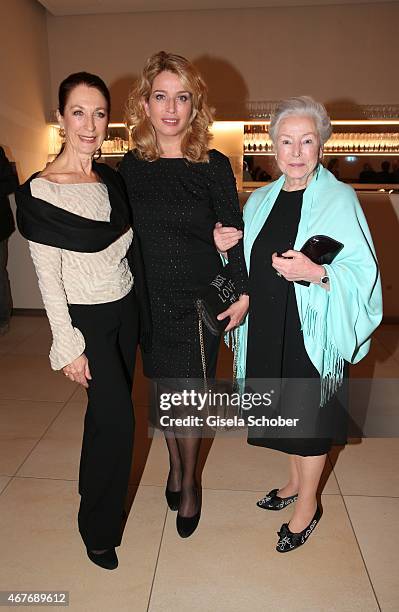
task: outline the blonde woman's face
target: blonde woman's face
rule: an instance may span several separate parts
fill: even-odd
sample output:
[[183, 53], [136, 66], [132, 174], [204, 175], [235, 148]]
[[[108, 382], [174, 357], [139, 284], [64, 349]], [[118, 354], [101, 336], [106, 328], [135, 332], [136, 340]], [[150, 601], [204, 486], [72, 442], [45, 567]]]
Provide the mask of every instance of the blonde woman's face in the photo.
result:
[[182, 139], [189, 124], [192, 110], [191, 94], [185, 88], [180, 78], [175, 74], [168, 71], [163, 71], [154, 79], [149, 100], [144, 102], [145, 111], [151, 122], [155, 130], [158, 141]]
[[305, 180], [311, 175], [318, 163], [322, 155], [322, 149], [317, 129], [313, 118], [306, 116], [296, 115], [298, 116], [289, 116], [281, 120], [278, 126], [278, 131], [275, 146], [276, 160], [279, 168], [284, 175], [292, 180]]

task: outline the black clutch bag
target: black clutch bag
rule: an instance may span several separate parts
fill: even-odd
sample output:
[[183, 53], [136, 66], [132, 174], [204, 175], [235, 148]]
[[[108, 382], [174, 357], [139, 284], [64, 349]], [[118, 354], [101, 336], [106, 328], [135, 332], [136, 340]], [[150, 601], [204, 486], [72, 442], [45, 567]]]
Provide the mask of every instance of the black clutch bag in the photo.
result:
[[195, 303], [199, 318], [213, 335], [218, 336], [223, 333], [229, 322], [229, 318], [220, 321], [216, 318], [220, 313], [224, 312], [230, 305], [238, 300], [238, 296], [235, 289], [234, 283], [229, 273], [229, 265], [224, 267], [223, 271], [214, 278], [204, 293], [196, 299]]
[[[234, 284], [229, 272], [228, 264], [211, 282], [204, 293], [196, 299], [195, 303], [198, 314], [198, 328], [201, 359], [205, 392], [208, 392], [207, 366], [203, 325], [215, 336], [220, 336], [225, 330], [229, 322], [229, 316], [220, 322], [216, 317], [239, 299]], [[215, 430], [228, 430], [238, 428], [234, 425], [229, 424], [229, 419], [240, 416], [240, 407], [227, 399], [222, 403], [216, 406], [209, 405], [209, 397], [206, 406], [207, 414], [207, 423], [210, 428]], [[222, 388], [219, 381], [216, 387], [223, 398], [237, 391], [236, 379], [237, 373], [238, 336], [236, 328], [233, 333], [235, 337], [234, 341], [235, 347], [234, 353], [232, 382]], [[221, 420], [214, 420], [214, 425], [208, 420], [210, 416], [221, 417]], [[216, 381], [213, 381], [212, 385], [214, 389]]]
[[[305, 255], [315, 263], [322, 265], [331, 263], [344, 246], [341, 242], [324, 235], [315, 235], [308, 239], [300, 250]], [[310, 283], [306, 281], [295, 281], [302, 285], [309, 286]]]

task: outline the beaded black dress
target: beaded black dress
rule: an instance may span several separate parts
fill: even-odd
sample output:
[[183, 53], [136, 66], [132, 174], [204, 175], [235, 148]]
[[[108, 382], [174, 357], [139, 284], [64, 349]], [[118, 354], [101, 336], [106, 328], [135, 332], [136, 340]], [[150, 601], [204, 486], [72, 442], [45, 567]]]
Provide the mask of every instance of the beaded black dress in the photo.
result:
[[[126, 154], [119, 169], [125, 181], [134, 218], [134, 230], [140, 237], [150, 301], [153, 329], [153, 339], [151, 352], [143, 355], [145, 375], [157, 379], [173, 379], [202, 378], [203, 374], [198, 333], [198, 318], [194, 302], [196, 298], [222, 269], [222, 262], [213, 242], [213, 229], [216, 222], [242, 229], [243, 225], [234, 178], [228, 158], [216, 150], [210, 150], [208, 163], [191, 163], [183, 158], [161, 158], [152, 162], [138, 159], [132, 151]], [[230, 270], [238, 293], [248, 293], [248, 279], [241, 240], [238, 245], [229, 251]], [[206, 333], [207, 376], [214, 377], [219, 339]]]
[[[273, 416], [273, 410], [289, 418], [298, 418], [302, 428], [290, 431], [290, 437], [284, 437], [288, 429], [279, 431], [268, 428], [249, 428], [247, 441], [251, 444], [271, 448], [291, 454], [306, 456], [320, 455], [329, 451], [333, 443], [342, 444], [346, 443], [346, 386], [324, 406], [320, 408], [320, 375], [308, 356], [305, 348], [297, 306], [294, 284], [277, 275], [276, 271], [271, 265], [271, 257], [274, 252], [283, 252], [293, 248], [301, 215], [304, 190], [288, 192], [282, 190], [252, 247], [249, 280], [250, 302], [246, 370], [246, 379], [250, 388], [263, 391], [273, 386], [273, 392], [278, 386], [279, 399], [270, 409], [268, 416]], [[347, 376], [347, 365], [343, 373]]]

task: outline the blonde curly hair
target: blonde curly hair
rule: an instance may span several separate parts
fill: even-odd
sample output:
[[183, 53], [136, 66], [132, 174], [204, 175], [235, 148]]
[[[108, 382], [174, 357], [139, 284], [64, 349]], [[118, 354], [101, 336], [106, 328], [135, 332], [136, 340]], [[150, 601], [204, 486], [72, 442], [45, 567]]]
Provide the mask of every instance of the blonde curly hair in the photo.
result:
[[160, 51], [149, 58], [145, 65], [141, 76], [137, 81], [129, 95], [126, 107], [126, 123], [130, 127], [132, 140], [136, 155], [140, 158], [149, 161], [153, 161], [159, 158], [161, 153], [153, 126], [145, 111], [144, 102], [148, 102], [152, 89], [154, 79], [162, 72], [167, 71], [177, 75], [181, 79], [184, 89], [191, 94], [192, 112], [186, 132], [183, 137], [181, 146], [183, 157], [192, 162], [200, 162], [209, 161], [209, 144], [212, 136], [208, 130], [213, 121], [213, 113], [207, 103], [207, 87], [195, 66], [185, 58], [178, 55]]

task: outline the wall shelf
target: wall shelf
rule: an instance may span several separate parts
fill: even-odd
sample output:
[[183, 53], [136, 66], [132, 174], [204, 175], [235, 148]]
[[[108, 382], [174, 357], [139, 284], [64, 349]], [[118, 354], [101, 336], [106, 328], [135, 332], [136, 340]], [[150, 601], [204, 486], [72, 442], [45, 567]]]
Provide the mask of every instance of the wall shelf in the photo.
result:
[[[353, 150], [352, 151], [340, 152], [324, 150], [324, 156], [345, 157], [349, 156], [360, 157], [362, 156], [367, 157], [399, 157], [399, 150], [396, 152], [378, 152], [374, 151], [364, 152], [360, 152]], [[244, 156], [274, 156], [274, 153], [270, 151], [250, 151], [244, 150]]]
[[[363, 164], [370, 163], [375, 159], [373, 166], [377, 172], [383, 159], [399, 158], [399, 118], [374, 118], [367, 119], [338, 119], [332, 120], [334, 130], [332, 136], [324, 148], [325, 158], [338, 158], [342, 167], [341, 179], [351, 182], [359, 176]], [[245, 121], [215, 121], [212, 127], [213, 146], [229, 157], [239, 190], [242, 186], [243, 176], [243, 156], [256, 158], [256, 166], [260, 166], [270, 175], [274, 175], [273, 160], [274, 152], [268, 133], [269, 119], [254, 120]], [[103, 142], [101, 158], [112, 166], [116, 165], [126, 152], [132, 148], [130, 132], [123, 122], [109, 123], [108, 138]], [[51, 122], [48, 126], [49, 132], [49, 160], [59, 153], [63, 141], [59, 135], [59, 125]], [[393, 168], [398, 164], [394, 159]], [[256, 144], [256, 150], [252, 149]]]
[[[131, 148], [130, 133], [128, 129], [124, 123], [117, 122], [108, 124], [108, 137], [104, 142], [102, 148], [102, 157], [121, 157]], [[56, 123], [50, 123], [48, 126], [49, 134], [48, 138], [49, 144], [49, 156], [53, 156], [58, 154], [62, 145], [62, 139], [59, 134], [59, 125]]]

